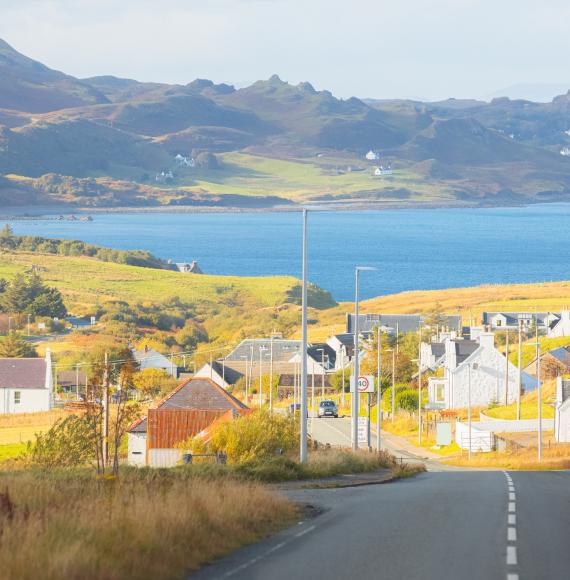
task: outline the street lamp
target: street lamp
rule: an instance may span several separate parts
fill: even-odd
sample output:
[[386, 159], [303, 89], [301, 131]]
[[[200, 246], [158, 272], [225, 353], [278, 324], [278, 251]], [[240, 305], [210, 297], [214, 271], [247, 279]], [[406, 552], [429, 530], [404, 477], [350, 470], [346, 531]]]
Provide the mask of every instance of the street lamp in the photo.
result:
[[365, 271], [375, 271], [377, 268], [362, 266], [355, 267], [355, 313], [354, 336], [354, 344], [355, 348], [354, 357], [354, 380], [352, 398], [352, 446], [353, 450], [358, 450], [358, 429], [359, 395], [358, 387], [359, 367], [359, 316], [359, 273]]
[[321, 353], [321, 376], [322, 380], [321, 383], [322, 390], [321, 394], [324, 399], [325, 393], [325, 350], [324, 348], [320, 348], [316, 351]]
[[246, 406], [248, 403], [248, 356], [243, 354], [240, 358], [245, 360], [245, 374], [244, 372], [245, 380], [245, 396]]
[[387, 352], [392, 352], [392, 382], [391, 403], [391, 422], [394, 423], [395, 419], [395, 356], [396, 352], [395, 348], [390, 348], [392, 349], [387, 349]]
[[301, 356], [301, 413], [300, 436], [300, 462], [304, 464], [307, 460], [308, 451], [307, 444], [307, 361], [307, 337], [308, 333], [307, 314], [307, 281], [308, 277], [307, 256], [308, 243], [307, 236], [308, 225], [307, 210], [303, 209], [303, 215], [302, 270], [302, 333]]
[[421, 445], [422, 437], [422, 367], [421, 358], [422, 336], [422, 329], [420, 324], [419, 331], [418, 364], [418, 444]]
[[[377, 360], [377, 368], [378, 366], [377, 377], [378, 384], [377, 387], [377, 422], [376, 429], [377, 427], [376, 446], [378, 452], [381, 448], [381, 416], [382, 412], [381, 407], [381, 328], [382, 327], [378, 326], [378, 337]], [[344, 385], [344, 379], [343, 382]]]
[[259, 353], [259, 366], [260, 364], [259, 373], [259, 408], [262, 409], [263, 399], [263, 383], [262, 366], [263, 354], [269, 349], [260, 344]]
[[478, 370], [478, 363], [467, 363], [468, 369], [468, 444], [469, 442], [468, 457], [469, 461], [471, 460], [472, 444], [472, 428], [471, 405], [471, 370]]

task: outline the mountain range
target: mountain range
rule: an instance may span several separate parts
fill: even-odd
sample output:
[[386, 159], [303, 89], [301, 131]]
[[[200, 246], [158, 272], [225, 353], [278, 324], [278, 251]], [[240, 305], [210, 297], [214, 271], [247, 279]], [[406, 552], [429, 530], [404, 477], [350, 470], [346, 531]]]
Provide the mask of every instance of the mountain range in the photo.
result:
[[[199, 79], [184, 85], [142, 82], [108, 76], [79, 79], [51, 69], [21, 54], [0, 39], [0, 201], [4, 206], [60, 204], [83, 206], [184, 205], [258, 207], [289, 206], [300, 203], [344, 207], [418, 205], [488, 205], [570, 200], [570, 91], [546, 103], [498, 98], [489, 101], [451, 99], [437, 103], [404, 100], [338, 99], [327, 91], [317, 91], [310, 83], [290, 84], [275, 76], [240, 89]], [[374, 151], [376, 159], [366, 160], [366, 152]]]

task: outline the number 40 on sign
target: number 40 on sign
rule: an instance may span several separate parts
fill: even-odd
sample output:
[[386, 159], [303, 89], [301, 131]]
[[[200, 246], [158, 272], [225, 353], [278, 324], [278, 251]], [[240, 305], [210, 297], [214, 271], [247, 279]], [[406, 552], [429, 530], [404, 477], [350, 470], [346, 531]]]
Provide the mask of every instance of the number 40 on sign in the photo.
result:
[[[374, 375], [367, 375], [365, 376], [358, 376], [358, 393], [375, 393], [374, 379]], [[354, 392], [354, 377], [351, 377], [350, 381], [351, 383], [351, 392]]]

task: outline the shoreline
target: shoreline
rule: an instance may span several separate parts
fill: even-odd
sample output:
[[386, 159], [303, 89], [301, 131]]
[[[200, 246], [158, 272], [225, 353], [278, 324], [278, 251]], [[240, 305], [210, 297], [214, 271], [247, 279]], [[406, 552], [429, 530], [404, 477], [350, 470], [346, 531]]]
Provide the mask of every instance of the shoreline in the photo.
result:
[[462, 202], [445, 204], [439, 203], [428, 203], [419, 204], [411, 203], [377, 204], [369, 202], [365, 203], [351, 203], [340, 205], [336, 205], [328, 203], [318, 204], [302, 204], [282, 206], [275, 206], [264, 208], [249, 207], [187, 206], [132, 206], [110, 207], [84, 207], [64, 205], [50, 206], [17, 206], [10, 208], [13, 213], [5, 213], [0, 215], [0, 221], [20, 221], [51, 220], [58, 221], [60, 215], [64, 217], [63, 221], [70, 221], [69, 216], [103, 215], [110, 214], [213, 214], [221, 213], [228, 214], [257, 213], [261, 214], [284, 213], [299, 213], [305, 209], [314, 212], [344, 213], [355, 212], [379, 212], [395, 210], [432, 210], [439, 209], [443, 210], [458, 209], [503, 209], [520, 208], [544, 205], [568, 204], [570, 201], [542, 201], [507, 204], [503, 203], [495, 204], [488, 203], [470, 204]]

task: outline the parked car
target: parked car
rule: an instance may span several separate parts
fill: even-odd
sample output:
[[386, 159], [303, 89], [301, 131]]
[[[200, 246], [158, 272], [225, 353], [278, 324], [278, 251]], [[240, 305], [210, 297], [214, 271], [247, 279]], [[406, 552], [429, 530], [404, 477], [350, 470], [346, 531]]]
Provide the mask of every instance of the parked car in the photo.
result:
[[331, 400], [324, 400], [319, 403], [318, 412], [318, 417], [332, 416], [333, 417], [338, 418], [338, 410], [337, 406], [335, 402]]
[[291, 403], [288, 407], [288, 412], [289, 414], [293, 414], [301, 411], [301, 404], [299, 403], [295, 404]]

